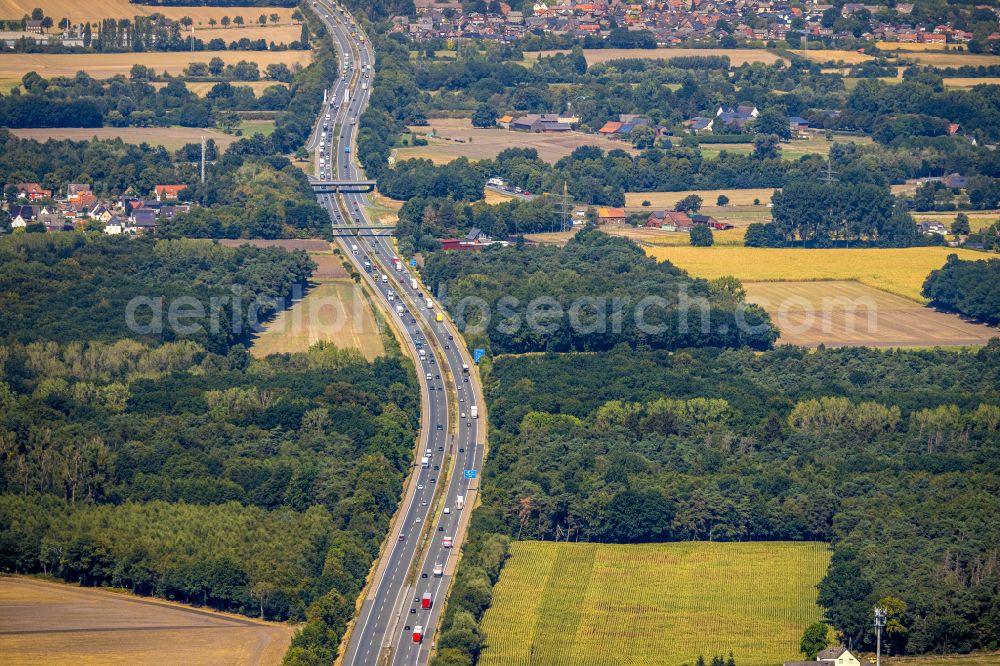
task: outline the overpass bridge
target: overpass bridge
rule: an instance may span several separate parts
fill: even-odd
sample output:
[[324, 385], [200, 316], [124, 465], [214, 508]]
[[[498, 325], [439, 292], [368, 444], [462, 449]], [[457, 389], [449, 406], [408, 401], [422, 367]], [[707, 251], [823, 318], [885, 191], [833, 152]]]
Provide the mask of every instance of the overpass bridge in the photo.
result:
[[333, 237], [391, 237], [395, 230], [395, 226], [383, 225], [360, 225], [340, 226], [332, 226]]
[[315, 181], [310, 182], [315, 193], [319, 195], [325, 194], [348, 193], [369, 193], [374, 191], [376, 186], [376, 181], [372, 180], [341, 180], [319, 181]]

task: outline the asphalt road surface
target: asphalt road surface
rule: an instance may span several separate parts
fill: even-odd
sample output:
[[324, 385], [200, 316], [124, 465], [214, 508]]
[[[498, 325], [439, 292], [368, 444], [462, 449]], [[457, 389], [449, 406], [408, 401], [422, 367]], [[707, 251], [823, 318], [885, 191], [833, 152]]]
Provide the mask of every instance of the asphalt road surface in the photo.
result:
[[[405, 334], [414, 357], [427, 356], [416, 363], [421, 386], [423, 427], [414, 468], [373, 580], [369, 584], [359, 616], [355, 620], [345, 658], [345, 664], [426, 664], [434, 642], [436, 629], [468, 522], [467, 515], [478, 491], [478, 479], [466, 476], [466, 470], [480, 471], [484, 454], [485, 419], [477, 373], [464, 370], [472, 365], [470, 354], [438, 304], [418, 281], [415, 269], [394, 261], [394, 250], [388, 237], [361, 234], [336, 238], [376, 294], [379, 303]], [[312, 7], [329, 28], [340, 58], [341, 74], [329, 92], [308, 147], [316, 150], [315, 174], [318, 180], [363, 180], [365, 176], [353, 158], [357, 126], [370, 97], [375, 53], [350, 14], [330, 0], [318, 0]], [[372, 225], [365, 213], [367, 194], [319, 195], [334, 227]], [[431, 609], [422, 609], [421, 599], [426, 592], [431, 594]], [[471, 405], [478, 405], [481, 418], [471, 419]], [[414, 628], [423, 627], [422, 639], [414, 640]], [[458, 497], [464, 498], [465, 508], [458, 510]], [[453, 547], [445, 547], [447, 538], [453, 539]], [[426, 468], [420, 461], [425, 455], [428, 459]], [[440, 564], [442, 575], [433, 573]]]

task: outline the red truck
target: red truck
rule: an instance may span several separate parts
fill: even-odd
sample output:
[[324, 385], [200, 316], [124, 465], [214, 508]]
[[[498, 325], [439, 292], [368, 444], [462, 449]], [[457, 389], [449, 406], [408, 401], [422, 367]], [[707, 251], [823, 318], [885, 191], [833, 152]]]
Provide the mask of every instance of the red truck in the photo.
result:
[[432, 604], [432, 596], [430, 592], [427, 592], [422, 595], [421, 602], [421, 608], [425, 610], [430, 609]]
[[418, 643], [422, 642], [423, 634], [423, 627], [418, 625], [413, 628], [413, 632], [412, 636], [413, 638], [413, 642]]

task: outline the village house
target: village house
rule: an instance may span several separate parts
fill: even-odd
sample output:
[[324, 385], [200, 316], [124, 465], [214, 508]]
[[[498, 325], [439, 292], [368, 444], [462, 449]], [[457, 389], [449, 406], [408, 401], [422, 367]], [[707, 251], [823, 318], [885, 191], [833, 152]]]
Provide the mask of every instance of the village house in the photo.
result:
[[860, 666], [860, 660], [856, 657], [848, 650], [842, 646], [826, 648], [818, 653], [815, 660], [789, 661], [784, 662], [784, 666]]
[[52, 198], [52, 190], [44, 189], [39, 183], [20, 183], [15, 186], [17, 188], [19, 195], [26, 198], [30, 201], [36, 201], [40, 199], [48, 198]]
[[727, 127], [734, 127], [742, 129], [745, 125], [759, 116], [759, 110], [754, 106], [740, 105], [734, 108], [730, 107], [720, 107], [716, 114], [716, 118]]
[[155, 195], [157, 201], [172, 200], [176, 200], [179, 194], [182, 190], [186, 189], [186, 185], [156, 185], [154, 189]]
[[967, 179], [956, 172], [943, 177], [941, 182], [947, 187], [951, 189], [964, 189], [967, 185]]
[[714, 122], [714, 118], [695, 117], [685, 122], [685, 124], [690, 132], [697, 135], [711, 132], [713, 128]]
[[41, 207], [36, 205], [26, 204], [11, 204], [9, 211], [8, 210], [11, 220], [11, 227], [14, 229], [23, 229], [29, 224], [33, 224], [41, 211]]

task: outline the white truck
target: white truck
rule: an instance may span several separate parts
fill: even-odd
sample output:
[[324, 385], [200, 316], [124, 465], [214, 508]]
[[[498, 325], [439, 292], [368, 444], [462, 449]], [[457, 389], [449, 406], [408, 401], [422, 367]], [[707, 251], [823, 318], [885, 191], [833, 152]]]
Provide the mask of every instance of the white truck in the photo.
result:
[[352, 253], [355, 255], [359, 254], [358, 253], [358, 247], [356, 244], [352, 244], [351, 247]]
[[425, 299], [425, 304], [427, 309], [433, 309], [433, 303], [432, 299], [428, 298]]
[[453, 541], [452, 537], [451, 537], [445, 536], [447, 537], [443, 537], [442, 546], [449, 549], [453, 547]]
[[462, 510], [464, 507], [464, 496], [460, 495], [456, 497], [456, 501], [455, 505], [457, 510]]
[[387, 275], [386, 274], [382, 274], [381, 278], [381, 282], [383, 283], [387, 283], [388, 279]]
[[424, 468], [428, 468], [429, 466], [429, 459], [426, 455], [421, 458], [421, 467]]
[[438, 577], [443, 576], [443, 564], [439, 563], [435, 563], [433, 570], [433, 576]]
[[470, 414], [471, 418], [476, 419], [478, 418], [478, 409], [477, 405], [471, 405], [470, 408]]
[[397, 314], [401, 316], [402, 316], [404, 312], [404, 308], [402, 304], [397, 304], [396, 309]]
[[415, 278], [411, 278], [410, 280], [410, 284], [411, 288], [415, 290], [418, 288], [418, 284], [416, 279]]
[[420, 349], [419, 352], [420, 357], [421, 361], [426, 361], [426, 350], [424, 349]]
[[497, 177], [492, 177], [487, 181], [487, 185], [493, 187], [500, 188], [502, 189], [506, 187], [505, 181], [501, 178]]

